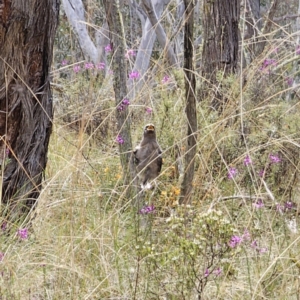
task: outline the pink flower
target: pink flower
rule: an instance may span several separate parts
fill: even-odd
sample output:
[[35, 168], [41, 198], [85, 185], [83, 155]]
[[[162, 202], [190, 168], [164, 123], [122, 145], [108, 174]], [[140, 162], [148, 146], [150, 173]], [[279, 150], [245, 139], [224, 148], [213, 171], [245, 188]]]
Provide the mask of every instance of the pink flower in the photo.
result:
[[2, 231], [6, 231], [7, 229], [7, 223], [5, 220], [1, 225], [1, 229]]
[[85, 64], [85, 69], [93, 69], [94, 68], [94, 64], [92, 62], [88, 62], [86, 63]]
[[82, 68], [78, 65], [76, 65], [73, 67], [73, 71], [76, 73], [78, 73], [81, 69]]
[[152, 108], [148, 107], [146, 107], [146, 113], [148, 114], [152, 114], [153, 111]]
[[231, 248], [235, 248], [236, 247], [240, 244], [242, 243], [242, 238], [238, 236], [234, 235], [236, 236], [232, 236], [230, 242], [229, 240], [229, 245]]
[[272, 163], [277, 163], [281, 162], [281, 159], [277, 156], [279, 155], [276, 155], [270, 154], [269, 157]]
[[104, 48], [106, 53], [108, 53], [112, 51], [112, 48], [111, 44], [109, 44]]
[[28, 229], [26, 228], [22, 228], [24, 229], [19, 229], [17, 233], [17, 234], [19, 237], [19, 238], [23, 240], [28, 238]]
[[286, 80], [287, 85], [291, 87], [292, 86], [293, 86], [294, 79], [290, 77], [288, 77], [284, 80]]
[[233, 167], [231, 167], [230, 166], [229, 171], [227, 175], [228, 179], [233, 179], [237, 174], [237, 169]]
[[222, 272], [222, 270], [219, 266], [214, 272], [214, 273], [216, 276], [220, 276]]
[[2, 261], [4, 257], [4, 253], [2, 252], [0, 252], [0, 263]]
[[255, 240], [253, 240], [250, 246], [252, 246], [250, 247], [256, 249], [258, 246], [257, 241]]
[[164, 84], [169, 82], [170, 81], [170, 77], [167, 75], [165, 75], [162, 80], [163, 85]]
[[101, 62], [97, 64], [96, 67], [97, 69], [101, 70], [105, 69], [105, 63]]
[[292, 209], [294, 205], [293, 202], [289, 201], [288, 200], [285, 204], [285, 208], [288, 210]]
[[136, 52], [132, 49], [128, 49], [125, 54], [125, 56], [128, 60], [131, 56], [132, 57], [136, 56]]
[[116, 142], [120, 144], [124, 144], [124, 140], [119, 134], [116, 139]]
[[264, 170], [260, 170], [258, 174], [259, 176], [259, 177], [263, 178], [265, 174], [265, 171]]
[[244, 233], [242, 236], [242, 240], [245, 241], [249, 241], [251, 238], [249, 231], [246, 229], [245, 228]]
[[132, 79], [137, 79], [141, 76], [140, 75], [138, 71], [133, 71], [129, 74], [129, 78]]
[[300, 45], [297, 45], [296, 48], [296, 54], [299, 55], [300, 55]]
[[62, 59], [61, 65], [64, 66], [68, 64], [68, 61], [64, 59], [63, 61]]
[[253, 206], [258, 209], [262, 208], [263, 206], [264, 208], [264, 204], [262, 200], [263, 199], [258, 199], [254, 204], [253, 202]]
[[121, 103], [117, 108], [119, 111], [122, 111], [126, 109], [126, 107], [130, 105], [130, 101], [126, 98], [124, 98]]
[[266, 253], [268, 250], [268, 248], [262, 248], [258, 251], [261, 253]]
[[148, 214], [154, 211], [155, 209], [154, 205], [149, 205], [151, 206], [146, 206], [142, 208], [139, 212], [141, 214]]
[[204, 275], [204, 277], [208, 277], [210, 273], [208, 268], [207, 270], [206, 268]]
[[244, 160], [244, 165], [246, 166], [253, 163], [252, 162], [252, 161], [249, 155], [248, 154]]

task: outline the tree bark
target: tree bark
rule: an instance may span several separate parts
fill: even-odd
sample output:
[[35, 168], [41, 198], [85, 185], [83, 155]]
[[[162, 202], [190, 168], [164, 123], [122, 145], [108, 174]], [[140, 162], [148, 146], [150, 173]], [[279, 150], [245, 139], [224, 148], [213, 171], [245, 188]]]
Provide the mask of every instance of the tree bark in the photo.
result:
[[186, 204], [190, 201], [192, 189], [192, 184], [194, 176], [194, 160], [196, 152], [197, 136], [196, 137], [197, 128], [197, 124], [196, 101], [195, 93], [196, 83], [194, 71], [193, 60], [194, 55], [193, 50], [193, 45], [194, 13], [194, 4], [193, 0], [184, 0], [185, 7], [184, 44], [184, 61], [185, 83], [186, 107], [186, 112], [188, 128], [187, 133], [187, 141], [185, 159], [185, 169], [183, 181], [181, 187], [180, 204], [184, 203]]
[[203, 29], [203, 41], [202, 64], [202, 75], [205, 79], [203, 86], [202, 98], [206, 98], [209, 93], [209, 89], [213, 89], [213, 98], [212, 105], [214, 109], [219, 109], [226, 100], [223, 97], [218, 90], [216, 76], [218, 71], [221, 71], [225, 77], [229, 74], [236, 72], [238, 64], [239, 44], [239, 31], [240, 9], [240, 0], [225, 1], [221, 0], [209, 1], [211, 0], [205, 0], [203, 3], [203, 15], [202, 19]]
[[84, 8], [83, 4], [81, 0], [62, 0], [63, 6], [68, 19], [74, 31], [78, 38], [79, 44], [82, 50], [84, 56], [87, 61], [91, 61], [96, 64], [99, 63], [99, 58], [98, 50], [89, 35], [86, 25], [84, 13]]
[[259, 38], [259, 42], [257, 44], [256, 53], [255, 51], [256, 56], [259, 56], [264, 50], [267, 40], [266, 35], [270, 33], [273, 24], [273, 20], [277, 9], [278, 4], [279, 6], [279, 1], [277, 0], [273, 0], [264, 24], [262, 30], [262, 32]]
[[166, 52], [166, 56], [170, 66], [176, 66], [177, 64], [177, 59], [174, 52], [173, 48], [172, 48], [164, 30], [154, 11], [153, 6], [151, 0], [142, 0], [143, 5], [146, 13], [154, 29], [159, 43], [165, 52]]
[[[115, 95], [117, 124], [119, 136], [123, 142], [119, 142], [120, 159], [123, 170], [124, 184], [127, 185], [135, 178], [135, 170], [132, 152], [132, 147], [130, 123], [130, 118], [127, 105], [123, 105], [123, 100], [127, 98], [127, 65], [125, 57], [125, 35], [123, 29], [123, 24], [120, 10], [117, 0], [109, 1], [111, 0], [105, 0], [104, 2], [106, 13], [107, 22], [109, 27], [110, 35], [110, 39], [112, 44], [113, 54], [112, 67], [114, 76], [113, 83]], [[128, 189], [129, 193], [130, 189]]]
[[8, 0], [1, 3], [0, 8], [0, 144], [1, 153], [6, 149], [8, 157], [2, 161], [2, 179], [2, 205], [2, 214], [4, 209], [9, 218], [15, 220], [27, 212], [35, 204], [41, 190], [42, 176], [46, 166], [48, 145], [52, 126], [52, 99], [49, 74], [52, 61], [52, 54], [55, 32], [58, 23], [59, 5], [58, 0], [16, 0], [12, 1]]

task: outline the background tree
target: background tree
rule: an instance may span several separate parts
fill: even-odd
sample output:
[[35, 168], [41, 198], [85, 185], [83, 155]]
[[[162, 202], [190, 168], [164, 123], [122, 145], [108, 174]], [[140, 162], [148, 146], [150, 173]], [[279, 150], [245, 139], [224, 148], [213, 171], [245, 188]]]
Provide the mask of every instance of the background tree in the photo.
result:
[[2, 210], [9, 214], [12, 220], [34, 205], [40, 193], [43, 173], [46, 167], [48, 146], [52, 125], [52, 98], [50, 88], [50, 70], [55, 31], [58, 22], [59, 4], [57, 0], [26, 1], [26, 5], [23, 0], [4, 1], [0, 8], [0, 138], [1, 136], [0, 147], [2, 155], [2, 204]]
[[214, 108], [219, 108], [225, 100], [218, 89], [217, 78], [217, 73], [220, 72], [226, 77], [226, 75], [233, 73], [237, 70], [239, 53], [239, 32], [240, 10], [240, 0], [235, 0], [227, 2], [220, 0], [213, 1], [203, 0], [203, 7], [202, 19], [203, 35], [202, 68], [201, 72], [204, 80], [203, 87], [205, 91], [202, 97], [207, 96], [208, 89], [213, 91], [213, 97], [212, 104]]
[[108, 1], [104, 1], [108, 26], [110, 31], [110, 37], [112, 45], [113, 55], [112, 67], [113, 71], [113, 84], [115, 96], [118, 139], [121, 163], [123, 169], [124, 183], [127, 185], [135, 178], [135, 171], [133, 158], [130, 125], [130, 119], [128, 111], [128, 106], [130, 101], [127, 97], [127, 66], [125, 58], [125, 51], [126, 49], [125, 44], [124, 27], [119, 5], [116, 3], [119, 1]]
[[186, 145], [184, 178], [181, 186], [180, 201], [182, 203], [187, 203], [190, 199], [192, 188], [192, 184], [194, 176], [194, 160], [196, 152], [197, 136], [196, 138], [197, 128], [196, 97], [195, 94], [196, 81], [194, 71], [193, 61], [194, 55], [193, 49], [194, 7], [194, 2], [189, 0], [184, 0], [185, 8], [184, 38], [184, 62], [185, 86], [186, 108], [185, 106], [187, 121], [187, 141]]

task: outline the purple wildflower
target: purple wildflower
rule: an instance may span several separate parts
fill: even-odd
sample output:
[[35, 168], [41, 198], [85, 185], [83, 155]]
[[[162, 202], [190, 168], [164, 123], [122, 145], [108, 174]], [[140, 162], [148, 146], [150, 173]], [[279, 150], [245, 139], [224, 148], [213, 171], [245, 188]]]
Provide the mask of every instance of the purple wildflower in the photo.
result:
[[129, 74], [129, 78], [132, 79], [137, 79], [141, 76], [140, 75], [138, 71], [133, 71]]
[[163, 85], [164, 84], [169, 82], [170, 81], [170, 77], [167, 75], [165, 75], [162, 80]]
[[97, 69], [101, 70], [105, 69], [105, 63], [101, 62], [97, 64], [96, 67]]
[[297, 45], [296, 48], [296, 54], [299, 55], [300, 55], [300, 45]]
[[18, 235], [20, 239], [24, 240], [28, 238], [28, 229], [26, 228], [22, 228], [24, 229], [19, 229], [17, 233], [17, 235]]
[[123, 99], [122, 104], [126, 106], [130, 105], [130, 101], [126, 98], [124, 98], [124, 101]]
[[206, 268], [204, 275], [204, 277], [208, 277], [210, 273], [208, 268], [207, 270]]
[[279, 155], [276, 155], [270, 154], [269, 157], [272, 163], [277, 163], [281, 162], [281, 159], [277, 156]]
[[76, 65], [73, 67], [73, 71], [76, 73], [78, 73], [81, 69], [82, 68], [78, 65]]
[[259, 253], [263, 253], [262, 254], [267, 252], [268, 250], [268, 248], [261, 248], [259, 251]]
[[152, 204], [153, 205], [143, 207], [139, 212], [141, 214], [148, 214], [154, 211], [155, 209], [154, 205]]
[[253, 203], [253, 206], [258, 209], [262, 208], [263, 206], [264, 208], [264, 204], [262, 200], [263, 199], [258, 199], [257, 201]]
[[1, 229], [3, 232], [6, 231], [7, 227], [7, 223], [5, 220], [1, 225]]
[[242, 240], [245, 241], [249, 241], [251, 238], [251, 236], [248, 230], [246, 229], [245, 228], [243, 235], [242, 236]]
[[294, 79], [290, 77], [288, 77], [284, 80], [286, 80], [287, 85], [291, 87], [292, 86], [293, 86]]
[[108, 53], [112, 51], [112, 46], [113, 45], [109, 44], [104, 48], [106, 53]]
[[238, 236], [234, 235], [235, 236], [232, 236], [229, 242], [229, 246], [232, 248], [234, 248], [240, 244], [241, 244], [242, 240], [242, 238]]
[[116, 139], [116, 142], [120, 144], [124, 144], [124, 140], [119, 134]]
[[128, 60], [130, 57], [134, 57], [136, 54], [136, 53], [133, 49], [128, 49], [125, 54], [125, 56]]
[[222, 270], [219, 266], [214, 272], [214, 273], [216, 276], [220, 276], [222, 272]]
[[263, 62], [263, 67], [265, 68], [269, 66], [276, 66], [277, 64], [276, 60], [274, 59], [265, 59]]
[[248, 154], [244, 160], [244, 165], [246, 166], [253, 163], [252, 162], [252, 161], [249, 155]]
[[267, 71], [268, 73], [270, 72], [269, 67], [274, 66], [278, 65], [277, 64], [277, 61], [274, 59], [265, 59], [262, 64], [262, 65], [259, 69], [259, 70], [265, 72], [263, 71]]
[[259, 177], [263, 178], [265, 175], [265, 170], [260, 170], [258, 174], [259, 176]]
[[231, 167], [230, 166], [229, 171], [227, 175], [228, 179], [233, 179], [237, 174], [237, 169], [233, 167]]
[[148, 107], [146, 107], [146, 113], [148, 114], [152, 114], [153, 111], [152, 108]]
[[0, 263], [2, 261], [4, 257], [4, 253], [2, 252], [0, 252]]
[[252, 247], [250, 248], [257, 249], [258, 245], [256, 240], [253, 240], [250, 246]]
[[62, 66], [66, 66], [68, 63], [68, 61], [64, 59], [65, 60], [62, 60], [61, 64]]
[[88, 62], [86, 63], [85, 64], [85, 69], [93, 69], [94, 68], [94, 64], [92, 62]]
[[117, 109], [120, 111], [122, 111], [126, 109], [126, 107], [130, 105], [130, 101], [126, 98], [124, 98], [121, 103], [118, 107]]
[[5, 151], [5, 155], [8, 157], [10, 153], [10, 152], [9, 148], [6, 148]]
[[286, 206], [284, 207], [288, 210], [292, 209], [294, 205], [293, 202], [289, 201], [287, 201], [284, 206]]

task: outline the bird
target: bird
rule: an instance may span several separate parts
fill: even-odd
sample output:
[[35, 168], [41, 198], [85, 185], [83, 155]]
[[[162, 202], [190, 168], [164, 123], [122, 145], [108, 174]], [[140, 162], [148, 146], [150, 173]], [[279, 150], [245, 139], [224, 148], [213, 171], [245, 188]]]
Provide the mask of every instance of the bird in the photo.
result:
[[151, 183], [159, 174], [161, 170], [162, 166], [162, 151], [156, 139], [156, 135], [155, 126], [152, 124], [147, 124], [144, 128], [143, 137], [139, 145], [133, 151], [139, 180], [141, 181], [141, 185], [142, 189], [152, 189]]

